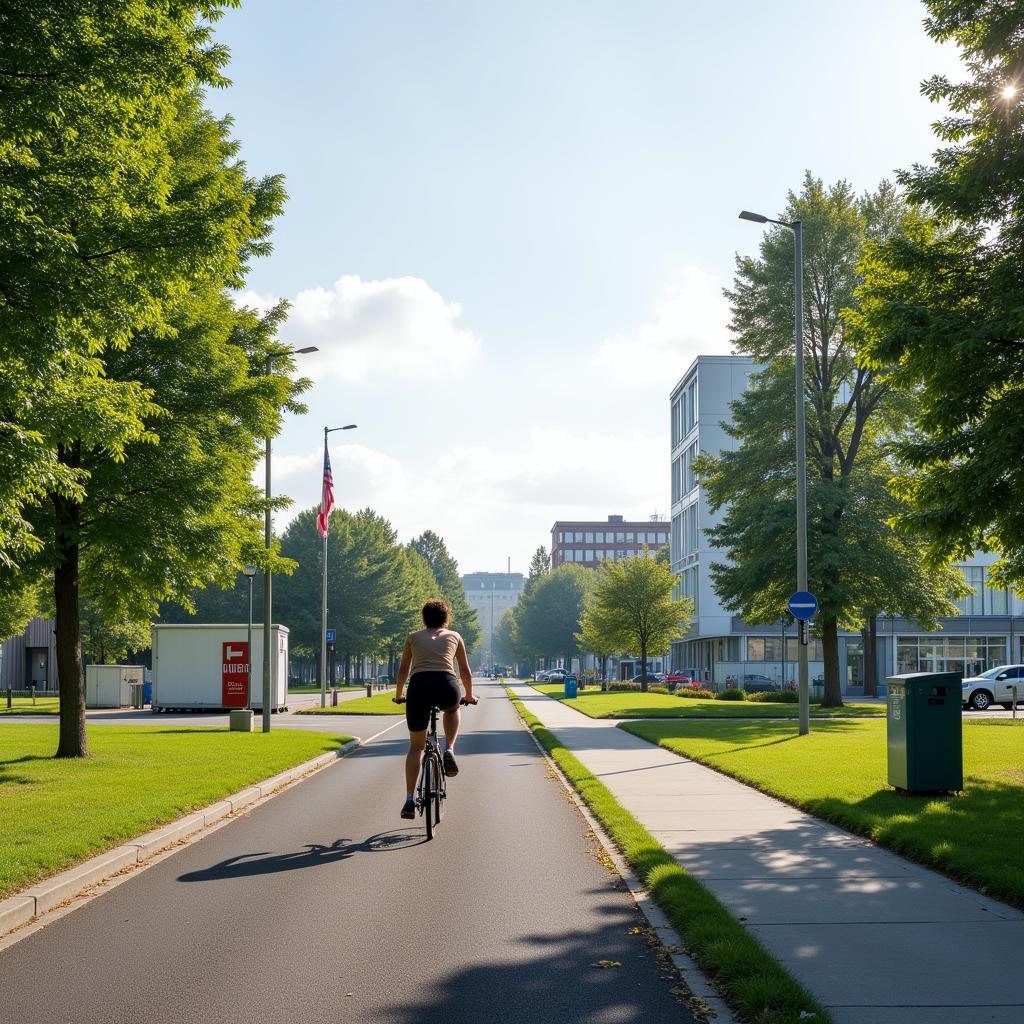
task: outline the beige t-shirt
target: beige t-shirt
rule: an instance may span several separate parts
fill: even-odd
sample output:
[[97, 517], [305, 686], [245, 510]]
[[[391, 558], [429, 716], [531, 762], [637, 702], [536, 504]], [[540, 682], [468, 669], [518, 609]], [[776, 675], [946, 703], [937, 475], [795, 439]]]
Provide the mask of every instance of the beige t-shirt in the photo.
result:
[[455, 660], [457, 649], [465, 644], [459, 632], [443, 628], [427, 628], [409, 634], [408, 639], [411, 651], [410, 675], [417, 672], [439, 672], [456, 673]]

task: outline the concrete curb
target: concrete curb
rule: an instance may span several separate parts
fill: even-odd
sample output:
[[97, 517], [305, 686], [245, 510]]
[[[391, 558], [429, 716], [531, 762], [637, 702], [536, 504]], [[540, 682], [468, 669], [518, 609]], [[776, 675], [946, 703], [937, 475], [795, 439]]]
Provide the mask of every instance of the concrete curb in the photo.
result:
[[247, 807], [276, 795], [342, 758], [363, 743], [354, 738], [335, 751], [328, 752], [271, 777], [167, 825], [159, 827], [0, 901], [0, 939], [52, 910], [66, 905], [92, 888], [118, 875], [135, 869], [166, 849], [193, 837]]
[[697, 964], [684, 950], [683, 940], [664, 913], [638, 879], [601, 823], [594, 815], [555, 761], [520, 715], [520, 723], [527, 732], [605, 851], [648, 924], [666, 950], [673, 965], [691, 994], [689, 1007], [695, 1019], [703, 1022], [714, 1021], [718, 1024], [735, 1024], [735, 1018], [731, 1009]]

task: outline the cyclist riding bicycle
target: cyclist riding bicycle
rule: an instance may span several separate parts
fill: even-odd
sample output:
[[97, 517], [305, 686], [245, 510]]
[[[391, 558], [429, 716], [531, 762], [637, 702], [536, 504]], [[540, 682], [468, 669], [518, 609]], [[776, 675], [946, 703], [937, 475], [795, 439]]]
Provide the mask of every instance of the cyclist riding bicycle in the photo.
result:
[[[447, 628], [451, 612], [450, 606], [443, 599], [430, 599], [422, 606], [421, 615], [425, 628], [409, 634], [406, 640], [396, 682], [395, 704], [406, 703], [406, 716], [410, 737], [410, 745], [405, 764], [407, 798], [401, 812], [401, 818], [414, 819], [416, 809], [414, 793], [422, 761], [431, 706], [443, 711], [444, 753], [444, 768], [448, 777], [454, 777], [459, 771], [454, 752], [460, 721], [460, 698], [470, 705], [478, 702], [472, 691], [472, 675], [464, 642], [460, 634]], [[466, 693], [462, 699], [455, 672], [456, 664]], [[404, 695], [408, 679], [408, 696]]]

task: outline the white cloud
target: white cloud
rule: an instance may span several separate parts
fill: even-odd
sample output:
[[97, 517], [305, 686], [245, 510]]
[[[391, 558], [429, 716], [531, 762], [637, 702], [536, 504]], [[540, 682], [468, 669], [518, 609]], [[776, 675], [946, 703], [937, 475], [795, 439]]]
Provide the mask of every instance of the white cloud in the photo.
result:
[[[463, 572], [502, 568], [510, 555], [514, 569], [523, 571], [538, 544], [550, 545], [550, 530], [554, 520], [577, 518], [604, 520], [608, 514], [624, 514], [626, 518], [645, 519], [655, 511], [668, 515], [668, 478], [663, 438], [640, 433], [614, 434], [537, 429], [524, 434], [521, 446], [509, 451], [483, 446], [453, 448], [427, 463], [416, 461], [413, 469], [387, 454], [356, 444], [331, 445], [336, 504], [351, 510], [370, 506], [390, 520], [404, 541], [430, 528], [445, 536]], [[280, 530], [296, 512], [319, 503], [322, 448], [303, 455], [275, 457], [275, 492], [292, 495], [296, 504], [276, 521]]]
[[[459, 303], [446, 300], [422, 279], [410, 276], [365, 281], [356, 275], [342, 275], [331, 288], [313, 287], [301, 291], [291, 301], [291, 311], [280, 335], [296, 347], [316, 345], [320, 351], [303, 359], [301, 372], [316, 379], [334, 377], [350, 381], [362, 380], [372, 373], [423, 374], [435, 375], [468, 364], [479, 352], [480, 342], [473, 332], [457, 324], [462, 311]], [[248, 290], [240, 295], [239, 302], [264, 311], [277, 300]]]
[[728, 327], [730, 316], [719, 278], [694, 266], [686, 266], [681, 269], [656, 308], [654, 318], [627, 333], [614, 335], [602, 341], [593, 358], [596, 365], [606, 371], [614, 372], [617, 378], [638, 382], [664, 382], [667, 377], [674, 380], [682, 375], [695, 357], [702, 354], [727, 354], [730, 350]]

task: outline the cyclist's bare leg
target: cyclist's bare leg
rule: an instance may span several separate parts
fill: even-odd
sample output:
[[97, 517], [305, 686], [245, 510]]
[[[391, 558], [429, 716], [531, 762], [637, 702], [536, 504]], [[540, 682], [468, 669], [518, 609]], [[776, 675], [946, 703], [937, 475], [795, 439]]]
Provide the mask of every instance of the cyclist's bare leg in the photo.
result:
[[460, 709], [457, 704], [455, 708], [448, 710], [443, 713], [443, 730], [447, 743], [447, 749], [453, 752], [460, 725]]
[[421, 767], [426, 737], [426, 730], [410, 732], [410, 747], [406, 758], [405, 773], [408, 794], [415, 792]]

